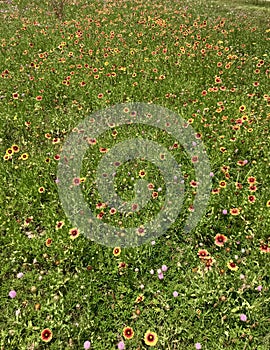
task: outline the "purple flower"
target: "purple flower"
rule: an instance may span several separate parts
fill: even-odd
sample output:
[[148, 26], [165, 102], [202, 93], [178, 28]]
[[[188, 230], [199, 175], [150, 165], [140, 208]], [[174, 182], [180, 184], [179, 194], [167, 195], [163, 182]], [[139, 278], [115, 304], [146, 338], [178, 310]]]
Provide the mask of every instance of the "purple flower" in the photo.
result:
[[262, 290], [262, 286], [260, 284], [257, 288], [258, 291], [260, 292]]
[[212, 173], [211, 171], [209, 175], [211, 176], [209, 177], [211, 177], [215, 176], [214, 175], [213, 171]]
[[158, 277], [160, 280], [164, 278], [164, 277], [163, 273], [159, 273], [161, 274], [158, 274]]
[[89, 341], [85, 341], [84, 344], [84, 349], [89, 349], [91, 345]]
[[162, 267], [161, 268], [163, 272], [166, 272], [168, 268], [166, 265], [162, 265]]
[[198, 350], [202, 348], [200, 343], [196, 343], [195, 346], [196, 349]]
[[177, 297], [178, 296], [178, 292], [176, 291], [174, 291], [173, 294], [174, 297]]
[[245, 314], [241, 314], [240, 316], [240, 320], [244, 322], [247, 321], [247, 316]]
[[225, 216], [227, 214], [227, 210], [225, 209], [224, 208], [222, 212]]
[[11, 298], [15, 298], [16, 296], [16, 291], [12, 290], [9, 292], [9, 297]]
[[118, 344], [118, 349], [120, 350], [124, 350], [125, 349], [125, 345], [123, 341], [120, 341]]
[[17, 274], [17, 278], [22, 278], [24, 274], [21, 272]]

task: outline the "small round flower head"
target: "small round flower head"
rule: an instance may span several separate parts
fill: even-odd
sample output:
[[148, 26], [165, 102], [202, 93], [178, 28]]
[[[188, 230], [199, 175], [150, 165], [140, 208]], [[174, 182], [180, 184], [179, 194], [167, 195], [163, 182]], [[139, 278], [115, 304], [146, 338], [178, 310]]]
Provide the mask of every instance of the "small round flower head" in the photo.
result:
[[123, 341], [120, 341], [118, 344], [118, 349], [120, 350], [124, 350], [125, 349], [125, 345]]
[[89, 341], [85, 341], [84, 344], [84, 349], [90, 349], [91, 344], [90, 343]]
[[9, 293], [9, 297], [13, 299], [14, 298], [15, 298], [17, 293], [15, 292], [17, 291], [11, 290]]
[[162, 265], [162, 268], [161, 268], [163, 272], [166, 272], [168, 268], [166, 265]]
[[245, 314], [241, 314], [240, 316], [240, 320], [244, 322], [247, 321], [247, 316]]

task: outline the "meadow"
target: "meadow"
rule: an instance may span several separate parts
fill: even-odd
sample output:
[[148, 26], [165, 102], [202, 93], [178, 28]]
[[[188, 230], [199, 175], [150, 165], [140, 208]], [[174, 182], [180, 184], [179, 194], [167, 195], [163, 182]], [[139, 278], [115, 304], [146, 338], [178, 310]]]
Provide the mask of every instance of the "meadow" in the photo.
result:
[[[268, 1], [227, 0], [223, 1], [186, 0], [180, 1], [98, 0], [0, 1], [1, 30], [0, 81], [0, 143], [1, 161], [0, 223], [1, 227], [0, 308], [0, 350], [75, 349], [179, 350], [200, 349], [268, 350], [270, 346], [270, 259], [270, 171], [269, 131], [270, 121], [270, 9]], [[166, 199], [166, 184], [157, 167], [143, 157], [119, 164], [115, 177], [115, 190], [124, 201], [132, 201], [141, 180], [146, 181], [151, 198], [145, 207], [126, 214], [109, 207], [97, 190], [96, 170], [104, 155], [120, 142], [138, 137], [158, 143], [182, 166], [185, 191], [182, 209], [170, 227], [161, 235], [137, 246], [111, 245], [88, 238], [66, 213], [60, 200], [58, 171], [64, 145], [70, 134], [79, 132], [77, 126], [87, 117], [116, 105], [135, 102], [161, 106], [180, 116], [196, 131], [195, 138], [204, 145], [209, 160], [211, 185], [207, 206], [200, 220], [189, 233], [184, 230], [186, 220], [194, 211], [194, 198], [199, 190], [194, 171], [198, 159], [190, 158], [182, 145], [169, 133], [150, 125], [114, 125], [91, 141], [82, 163], [81, 173], [72, 185], [81, 188], [85, 201], [99, 221], [122, 227], [140, 227], [152, 220], [163, 207]]]

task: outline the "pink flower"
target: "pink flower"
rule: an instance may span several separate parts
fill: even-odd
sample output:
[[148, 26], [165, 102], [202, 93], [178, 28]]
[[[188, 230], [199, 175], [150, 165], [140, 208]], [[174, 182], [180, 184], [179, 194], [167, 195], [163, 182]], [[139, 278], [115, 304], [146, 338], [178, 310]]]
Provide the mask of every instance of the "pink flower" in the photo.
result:
[[84, 344], [84, 349], [86, 349], [86, 350], [90, 348], [91, 345], [89, 341], [85, 341]]
[[125, 349], [125, 345], [123, 341], [120, 341], [118, 344], [118, 349], [120, 350], [124, 350]]
[[163, 272], [166, 272], [168, 268], [166, 265], [162, 265], [162, 268], [161, 268]]
[[200, 343], [196, 343], [195, 346], [196, 349], [199, 350], [202, 348]]
[[240, 316], [240, 320], [244, 322], [247, 321], [247, 316], [245, 314], [241, 314]]
[[177, 297], [178, 296], [178, 292], [176, 291], [174, 291], [173, 294], [174, 297]]
[[164, 277], [163, 273], [159, 273], [161, 274], [158, 274], [158, 277], [160, 280], [164, 278]]
[[16, 291], [12, 290], [9, 292], [9, 297], [11, 298], [15, 298], [16, 296]]
[[262, 290], [262, 286], [260, 284], [257, 288], [258, 291], [260, 292]]

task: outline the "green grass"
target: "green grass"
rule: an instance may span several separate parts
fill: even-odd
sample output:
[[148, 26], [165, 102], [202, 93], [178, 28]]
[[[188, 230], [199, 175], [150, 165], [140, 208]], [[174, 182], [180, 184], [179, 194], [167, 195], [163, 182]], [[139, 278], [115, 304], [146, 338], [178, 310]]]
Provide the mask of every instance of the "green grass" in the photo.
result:
[[[124, 340], [126, 349], [149, 349], [143, 339], [147, 329], [157, 333], [158, 339], [155, 349], [195, 349], [195, 344], [200, 342], [202, 349], [245, 349], [268, 350], [270, 345], [269, 242], [270, 238], [269, 143], [270, 103], [269, 87], [270, 69], [268, 1], [249, 1], [258, 11], [246, 5], [247, 1], [153, 1], [69, 1], [64, 4], [63, 15], [57, 16], [50, 2], [22, 1], [0, 2], [1, 26], [0, 128], [1, 173], [0, 212], [1, 240], [0, 349], [83, 349], [87, 340], [91, 342], [91, 349], [116, 349], [119, 342]], [[72, 241], [68, 231], [75, 226], [66, 215], [60, 200], [56, 181], [59, 161], [55, 159], [73, 129], [89, 115], [113, 105], [126, 102], [150, 102], [167, 108], [187, 120], [202, 138], [213, 171], [212, 190], [207, 209], [196, 228], [188, 234], [184, 233], [183, 226], [194, 198], [194, 189], [189, 185], [195, 176], [192, 163], [182, 148], [170, 149], [176, 141], [173, 136], [157, 128], [141, 125], [117, 126], [117, 136], [111, 136], [111, 130], [103, 133], [85, 156], [80, 176], [87, 179], [82, 185], [83, 197], [96, 216], [100, 212], [95, 204], [102, 200], [95, 184], [96, 169], [102, 157], [99, 147], [110, 148], [119, 142], [139, 136], [160, 143], [182, 165], [185, 178], [185, 195], [183, 209], [171, 227], [159, 238], [137, 247], [121, 247], [120, 256], [114, 256], [112, 248], [87, 239], [82, 233]], [[125, 201], [133, 200], [140, 170], [146, 170], [145, 181], [161, 188], [158, 198], [150, 200], [145, 208], [128, 216], [117, 214], [111, 217], [107, 209], [103, 221], [127, 227], [135, 227], [153, 219], [164, 203], [166, 185], [157, 167], [143, 158], [120, 165], [115, 178], [115, 190]], [[205, 260], [199, 258], [198, 252], [205, 248], [213, 259], [212, 267], [207, 268]], [[40, 335], [45, 328], [51, 329], [54, 335], [49, 343], [42, 342]], [[223, 234], [228, 240], [221, 248], [214, 243], [216, 234]], [[129, 340], [123, 338], [123, 329], [127, 326], [134, 330], [134, 337]], [[159, 280], [157, 272], [163, 264], [169, 268]], [[253, 177], [257, 180], [254, 193], [248, 182]], [[8, 150], [15, 144], [20, 151], [8, 155]], [[231, 259], [238, 268], [235, 272], [227, 267]], [[231, 208], [239, 208], [239, 215], [230, 215]], [[65, 224], [61, 229], [56, 230], [56, 224], [62, 220]], [[135, 302], [140, 293], [145, 297], [139, 304]], [[12, 289], [17, 293], [15, 299], [8, 296]], [[239, 320], [242, 313], [248, 317], [246, 321]], [[119, 269], [119, 262], [125, 262], [127, 266]], [[53, 143], [53, 138], [59, 138], [60, 143]], [[45, 245], [49, 237], [53, 243]], [[45, 193], [38, 192], [43, 186]]]

